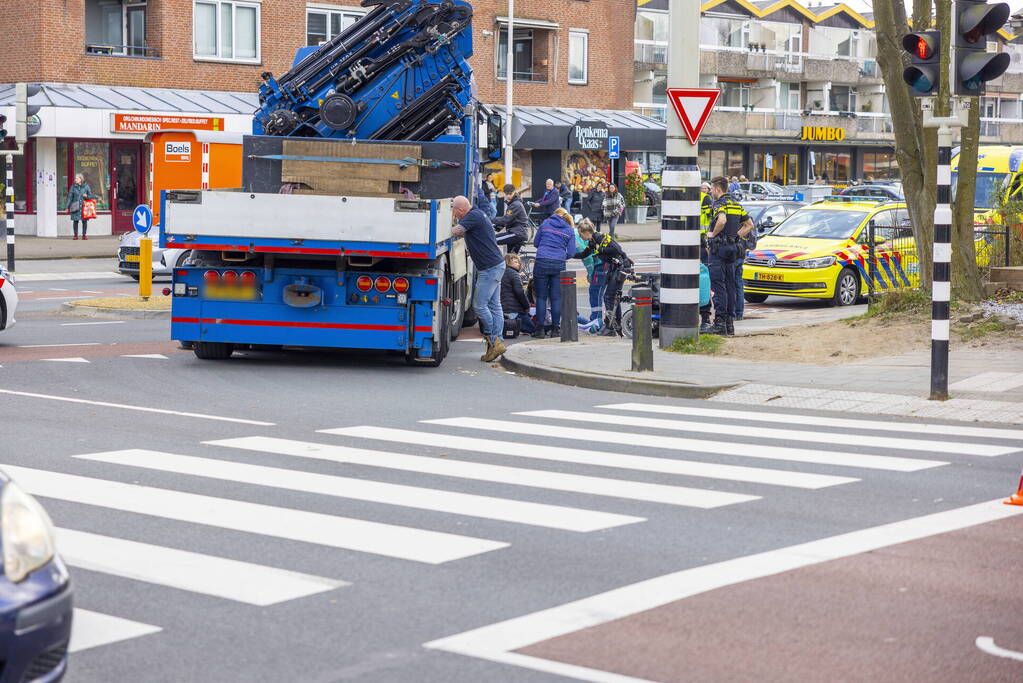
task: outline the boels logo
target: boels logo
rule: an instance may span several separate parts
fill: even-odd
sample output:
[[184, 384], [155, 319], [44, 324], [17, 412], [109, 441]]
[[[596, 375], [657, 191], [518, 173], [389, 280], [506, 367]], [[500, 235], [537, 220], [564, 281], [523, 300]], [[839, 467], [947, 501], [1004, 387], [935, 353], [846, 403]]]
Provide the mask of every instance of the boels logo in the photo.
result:
[[800, 140], [811, 141], [841, 141], [845, 139], [845, 129], [838, 127], [804, 126], [801, 132]]
[[176, 142], [165, 142], [164, 155], [164, 160], [168, 162], [189, 162], [191, 159], [191, 142], [187, 141], [178, 141]]

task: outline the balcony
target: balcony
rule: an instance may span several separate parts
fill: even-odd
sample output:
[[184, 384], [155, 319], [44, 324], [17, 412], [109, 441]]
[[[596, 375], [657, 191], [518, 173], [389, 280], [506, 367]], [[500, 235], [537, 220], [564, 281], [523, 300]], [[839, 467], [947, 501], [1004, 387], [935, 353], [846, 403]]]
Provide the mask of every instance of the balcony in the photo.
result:
[[821, 81], [853, 85], [881, 84], [881, 74], [875, 59], [815, 54], [768, 49], [764, 46], [750, 44], [747, 48], [701, 45], [700, 69], [702, 74], [714, 74], [727, 77], [777, 78], [781, 80]]
[[159, 54], [156, 48], [134, 45], [113, 45], [107, 44], [85, 43], [85, 53], [89, 55], [95, 55], [119, 57], [152, 58], [159, 58]]

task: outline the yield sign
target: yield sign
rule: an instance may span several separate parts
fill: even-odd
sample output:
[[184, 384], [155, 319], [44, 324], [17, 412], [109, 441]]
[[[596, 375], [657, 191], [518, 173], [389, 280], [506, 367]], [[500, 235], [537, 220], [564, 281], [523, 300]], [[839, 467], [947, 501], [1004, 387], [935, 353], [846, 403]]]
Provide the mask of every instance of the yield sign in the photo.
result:
[[667, 88], [667, 96], [675, 111], [682, 125], [690, 144], [695, 145], [714, 105], [720, 94], [720, 90], [714, 89], [677, 88]]

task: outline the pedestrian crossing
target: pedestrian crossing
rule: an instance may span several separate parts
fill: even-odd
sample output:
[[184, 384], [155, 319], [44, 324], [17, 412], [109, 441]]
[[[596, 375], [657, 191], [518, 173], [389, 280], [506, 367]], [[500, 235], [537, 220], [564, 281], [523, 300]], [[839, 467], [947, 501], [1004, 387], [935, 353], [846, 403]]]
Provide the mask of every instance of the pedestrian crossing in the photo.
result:
[[[530, 529], [553, 547], [563, 535], [625, 534], [635, 527], [683, 513], [690, 525], [716, 509], [752, 504], [784, 495], [816, 495], [824, 490], [848, 487], [886, 473], [909, 476], [972, 458], [990, 459], [1022, 452], [1023, 430], [829, 417], [645, 403], [618, 403], [582, 410], [526, 410], [498, 419], [467, 416], [427, 419], [401, 428], [361, 424], [326, 428], [302, 438], [243, 436], [181, 445], [180, 452], [134, 449], [74, 454], [68, 459], [142, 484], [5, 463], [2, 468], [29, 492], [43, 499], [109, 511], [105, 529], [78, 530], [75, 517], [56, 517], [58, 549], [71, 569], [263, 609], [336, 591], [343, 602], [345, 589], [358, 581], [353, 566], [362, 557], [424, 568], [487, 558], [513, 549], [522, 531]], [[122, 513], [216, 530], [220, 537], [291, 543], [286, 567], [234, 559], [230, 544], [213, 555], [200, 549], [154, 543], [141, 532], [128, 539], [119, 534]], [[139, 620], [126, 618], [113, 596], [83, 594], [79, 584], [71, 649], [76, 653], [152, 636], [174, 627], [164, 622], [157, 604]], [[337, 572], [308, 572], [303, 543], [312, 551], [337, 553]], [[243, 486], [246, 500], [188, 490], [194, 486], [208, 493], [211, 482], [228, 482], [234, 495]], [[385, 509], [401, 511], [399, 524], [378, 518]], [[293, 501], [314, 496], [317, 510], [306, 510]]]

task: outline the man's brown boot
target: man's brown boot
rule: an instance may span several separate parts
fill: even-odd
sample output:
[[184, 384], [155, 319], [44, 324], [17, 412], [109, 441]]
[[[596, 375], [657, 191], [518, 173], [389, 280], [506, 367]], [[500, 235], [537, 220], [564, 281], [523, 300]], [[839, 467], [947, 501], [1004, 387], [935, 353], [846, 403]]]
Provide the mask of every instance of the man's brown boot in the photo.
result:
[[493, 345], [489, 337], [484, 336], [483, 340], [484, 340], [486, 347], [484, 354], [480, 358], [481, 361], [487, 362], [489, 361], [489, 357], [492, 352]]

